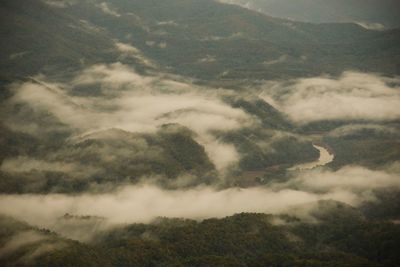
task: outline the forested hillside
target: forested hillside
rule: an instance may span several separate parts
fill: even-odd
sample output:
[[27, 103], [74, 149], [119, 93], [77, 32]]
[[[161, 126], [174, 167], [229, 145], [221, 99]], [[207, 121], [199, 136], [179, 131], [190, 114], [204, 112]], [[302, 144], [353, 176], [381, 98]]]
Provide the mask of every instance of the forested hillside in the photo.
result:
[[[359, 0], [344, 1], [302, 0], [295, 5], [299, 21], [290, 17], [289, 0], [276, 1], [148, 0], [4, 0], [0, 2], [0, 183], [0, 266], [214, 266], [397, 267], [400, 261], [400, 28], [384, 4], [393, 2], [369, 0], [361, 9]], [[274, 14], [272, 8], [285, 7]]]

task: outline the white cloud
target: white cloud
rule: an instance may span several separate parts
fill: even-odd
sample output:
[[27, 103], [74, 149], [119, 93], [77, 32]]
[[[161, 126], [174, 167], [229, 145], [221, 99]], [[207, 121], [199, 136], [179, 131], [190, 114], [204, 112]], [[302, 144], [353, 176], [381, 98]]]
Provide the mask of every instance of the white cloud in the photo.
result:
[[[33, 171], [42, 172], [61, 172], [66, 174], [70, 177], [78, 178], [87, 177], [92, 175], [99, 170], [95, 167], [87, 165], [82, 165], [78, 163], [74, 162], [75, 163], [59, 161], [42, 159], [38, 159], [27, 157], [20, 156], [15, 158], [8, 158], [4, 159], [0, 166], [1, 171], [15, 175], [19, 175], [23, 173], [28, 173]], [[39, 184], [43, 181], [38, 178], [34, 180]]]
[[203, 219], [211, 217], [222, 217], [241, 212], [255, 212], [278, 213], [288, 211], [295, 206], [311, 203], [323, 199], [333, 199], [347, 202], [352, 200], [351, 196], [341, 193], [321, 195], [288, 189], [277, 191], [264, 188], [239, 189], [235, 188], [218, 191], [209, 187], [197, 188], [189, 190], [179, 190], [167, 191], [154, 186], [132, 186], [126, 187], [117, 192], [99, 195], [87, 194], [75, 196], [63, 195], [6, 195], [0, 196], [0, 212], [19, 219], [27, 220], [34, 224], [49, 226], [58, 218], [66, 213], [82, 215], [93, 215], [107, 218], [112, 223], [148, 222], [159, 216], [172, 217], [180, 217], [198, 219]]
[[[49, 112], [61, 121], [76, 128], [86, 128], [95, 123], [95, 115], [77, 102], [80, 98], [71, 98], [66, 94], [55, 84], [50, 84], [42, 82], [27, 82], [20, 85], [15, 85], [14, 88], [16, 93], [9, 102], [10, 105], [21, 103], [27, 103], [35, 111]], [[20, 129], [24, 132], [23, 125], [11, 126]], [[90, 117], [90, 121], [83, 121], [82, 116]], [[6, 123], [13, 124], [12, 117], [7, 119]]]
[[250, 9], [257, 10], [257, 9], [254, 4], [250, 1], [242, 0], [219, 0], [217, 1], [226, 4], [236, 5], [240, 6], [244, 8]]
[[233, 188], [218, 190], [212, 187], [200, 187], [189, 189], [165, 190], [152, 185], [125, 186], [114, 192], [99, 194], [63, 195], [59, 194], [37, 195], [0, 195], [0, 213], [31, 222], [37, 225], [51, 226], [55, 220], [66, 213], [81, 215], [90, 215], [104, 217], [112, 223], [148, 222], [159, 216], [199, 219], [228, 216], [240, 212], [259, 212], [276, 214], [298, 212], [302, 206], [308, 206], [322, 200], [334, 200], [356, 206], [367, 200], [374, 200], [372, 190], [378, 188], [400, 188], [400, 182], [396, 173], [366, 169], [361, 167], [354, 166], [343, 168], [337, 171], [317, 170], [301, 172], [286, 183], [274, 183], [266, 187], [244, 188]]
[[122, 52], [129, 53], [137, 54], [140, 53], [140, 50], [135, 47], [132, 46], [132, 45], [119, 42], [117, 42], [116, 45], [117, 49]]
[[[119, 63], [107, 65], [95, 65], [85, 70], [74, 78], [71, 85], [61, 85], [44, 83], [39, 81], [35, 83], [29, 82], [15, 86], [16, 93], [9, 104], [25, 103], [37, 110], [51, 114], [61, 122], [73, 128], [77, 133], [82, 134], [112, 128], [117, 128], [132, 132], [155, 132], [159, 126], [169, 123], [178, 123], [191, 129], [198, 135], [197, 140], [206, 147], [207, 152], [221, 170], [239, 159], [233, 145], [218, 143], [212, 133], [216, 131], [230, 131], [251, 125], [251, 117], [239, 108], [233, 108], [221, 100], [220, 91], [213, 91], [186, 83], [166, 79], [156, 76], [141, 76], [128, 67]], [[93, 85], [101, 86], [107, 94], [105, 96], [87, 97], [69, 96], [61, 86], [71, 87], [76, 85], [82, 86]], [[14, 128], [24, 130], [25, 124]], [[125, 50], [132, 50], [129, 46], [121, 46]], [[222, 148], [220, 153], [216, 152], [216, 147]]]
[[155, 68], [156, 66], [156, 64], [151, 60], [143, 55], [143, 54], [139, 49], [135, 47], [130, 44], [123, 43], [119, 42], [116, 42], [115, 45], [116, 47], [123, 55], [130, 56], [137, 59], [141, 63], [146, 66]]
[[72, 172], [76, 170], [77, 166], [71, 163], [57, 162], [50, 162], [24, 157], [20, 157], [16, 158], [9, 158], [4, 160], [1, 165], [0, 168], [1, 171], [13, 173], [28, 172], [33, 170], [44, 171], [53, 171]]
[[43, 0], [43, 2], [54, 7], [60, 8], [64, 8], [74, 4], [76, 4], [76, 0]]
[[400, 188], [400, 179], [396, 173], [389, 173], [384, 171], [374, 170], [370, 170], [365, 168], [354, 166], [347, 166], [335, 172], [324, 170], [315, 170], [308, 172], [301, 173], [299, 176], [289, 182], [290, 184], [294, 184], [303, 190], [322, 190], [327, 191], [346, 190], [356, 192], [364, 192], [373, 189], [391, 187]]
[[29, 265], [32, 259], [49, 252], [62, 249], [65, 247], [65, 243], [62, 241], [58, 241], [52, 240], [49, 236], [33, 230], [28, 230], [19, 232], [11, 236], [11, 237], [4, 245], [3, 243], [0, 249], [0, 258], [16, 252], [17, 251], [21, 250], [23, 251], [21, 258], [18, 259], [18, 264]]
[[272, 65], [282, 63], [288, 60], [288, 56], [286, 55], [281, 55], [279, 58], [265, 61], [264, 62], [263, 64], [268, 65]]
[[157, 23], [157, 25], [162, 26], [178, 26], [178, 23], [174, 22], [176, 21], [170, 20], [168, 21], [161, 21]]
[[147, 41], [145, 42], [147, 46], [153, 47], [156, 43], [155, 41]]
[[305, 123], [322, 120], [333, 120], [337, 119], [348, 120], [356, 119], [377, 120], [391, 120], [400, 118], [400, 87], [390, 87], [387, 82], [395, 82], [399, 85], [400, 79], [391, 79], [372, 74], [367, 74], [351, 72], [345, 72], [342, 76], [337, 79], [322, 77], [298, 79], [293, 84], [281, 83], [269, 83], [264, 91], [261, 95], [267, 102], [273, 99], [272, 104], [277, 108], [286, 113], [294, 122]]
[[162, 42], [158, 44], [159, 48], [164, 49], [167, 47], [167, 43], [166, 42]]
[[199, 143], [203, 144], [205, 148], [206, 152], [219, 171], [223, 172], [233, 165], [239, 161], [240, 157], [233, 144], [224, 143], [217, 140], [211, 136], [207, 137], [207, 136], [199, 140]]
[[382, 135], [399, 135], [399, 134], [396, 128], [388, 126], [385, 126], [377, 124], [351, 124], [349, 125], [345, 125], [337, 128], [333, 130], [329, 133], [330, 136], [337, 137], [341, 137], [357, 133], [365, 130], [372, 131], [378, 133]]
[[212, 63], [216, 61], [216, 58], [215, 57], [210, 55], [206, 55], [205, 57], [198, 60], [199, 63]]
[[106, 14], [118, 17], [122, 16], [118, 13], [118, 12], [108, 5], [108, 3], [104, 2], [100, 3], [95, 5], [99, 8]]
[[[86, 69], [79, 75], [74, 79], [73, 84], [93, 84], [100, 83], [113, 88], [124, 85], [142, 85], [147, 83], [150, 80], [140, 75], [135, 72], [129, 67], [120, 63], [116, 63], [107, 65], [103, 64], [95, 65]], [[124, 50], [131, 49], [135, 49], [128, 46], [124, 46]]]
[[366, 29], [371, 30], [380, 31], [385, 30], [385, 26], [383, 24], [379, 23], [362, 22], [354, 22], [358, 25]]

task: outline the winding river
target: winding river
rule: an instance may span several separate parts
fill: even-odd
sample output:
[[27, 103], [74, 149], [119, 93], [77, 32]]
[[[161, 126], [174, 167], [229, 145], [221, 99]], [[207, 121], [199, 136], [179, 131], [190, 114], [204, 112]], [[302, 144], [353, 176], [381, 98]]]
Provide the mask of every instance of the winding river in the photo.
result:
[[333, 161], [334, 159], [334, 154], [332, 154], [325, 148], [321, 146], [313, 144], [314, 148], [315, 148], [320, 151], [319, 152], [320, 156], [319, 156], [318, 160], [297, 165], [290, 168], [289, 170], [308, 170], [321, 166], [323, 166]]

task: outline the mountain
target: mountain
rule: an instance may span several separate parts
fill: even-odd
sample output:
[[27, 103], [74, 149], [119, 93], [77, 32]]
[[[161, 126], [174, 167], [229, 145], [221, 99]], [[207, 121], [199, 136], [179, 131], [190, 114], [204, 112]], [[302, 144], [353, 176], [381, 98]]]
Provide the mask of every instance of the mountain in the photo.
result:
[[23, 1], [2, 1], [1, 6], [3, 23], [1, 32], [3, 45], [1, 68], [3, 75], [32, 75], [40, 71], [49, 73], [52, 68], [61, 69], [65, 71], [78, 69], [91, 63], [118, 60], [127, 62], [143, 69], [138, 62], [119, 57], [115, 43], [122, 43], [132, 46], [138, 50], [147, 58], [158, 64], [160, 70], [208, 81], [216, 81], [220, 84], [235, 84], [231, 80], [250, 79], [275, 79], [314, 76], [326, 73], [335, 75], [340, 73], [345, 69], [377, 72], [393, 75], [400, 73], [399, 59], [400, 51], [398, 44], [400, 37], [400, 30], [378, 32], [365, 29], [355, 24], [346, 23], [336, 24], [318, 24], [304, 23], [270, 17], [254, 11], [209, 0], [169, 0], [160, 2], [116, 0], [102, 1], [63, 1], [64, 5], [55, 5], [56, 1], [42, 2], [38, 0], [30, 0], [28, 5]]
[[64, 238], [48, 230], [38, 228], [6, 216], [0, 216], [0, 225], [2, 230], [0, 236], [0, 241], [2, 245], [0, 252], [0, 264], [5, 267], [14, 266], [80, 266], [112, 266], [108, 259], [102, 256], [101, 252], [84, 244]]
[[90, 64], [105, 60], [109, 57], [113, 55], [113, 45], [108, 35], [97, 31], [78, 19], [67, 15], [61, 10], [48, 5], [41, 1], [32, 0], [26, 1], [21, 1], [2, 1], [0, 4], [1, 21], [0, 26], [1, 38], [0, 42], [2, 49], [0, 56], [1, 63], [0, 68], [1, 78], [19, 78], [44, 72], [48, 69], [64, 73], [79, 68], [85, 61]]
[[[249, 173], [258, 178], [266, 176], [287, 177], [283, 174], [289, 165], [315, 160], [319, 155], [305, 135], [312, 133], [326, 133], [338, 127], [360, 121], [319, 121], [302, 126], [292, 120], [277, 105], [273, 106], [257, 95], [261, 81], [274, 80], [293, 82], [294, 78], [303, 78], [324, 75], [340, 75], [346, 70], [374, 72], [388, 76], [400, 74], [400, 30], [371, 31], [352, 23], [313, 24], [277, 18], [237, 6], [209, 0], [175, 0], [153, 1], [131, 0], [62, 0], [5, 0], [0, 3], [1, 21], [0, 30], [2, 49], [0, 53], [1, 93], [2, 108], [1, 161], [14, 157], [14, 163], [26, 161], [37, 164], [48, 161], [52, 164], [44, 172], [33, 168], [23, 173], [11, 174], [5, 171], [0, 171], [3, 192], [62, 192], [85, 191], [92, 184], [139, 182], [142, 176], [164, 176], [163, 186], [185, 174], [197, 177], [189, 185], [213, 182], [216, 169], [212, 162], [221, 157], [213, 146], [223, 143], [232, 146], [223, 151], [237, 163], [232, 167], [236, 173], [235, 185], [253, 185], [259, 182], [240, 181], [241, 177]], [[217, 130], [202, 130], [203, 124], [212, 123], [222, 117], [231, 123], [231, 115], [223, 112], [217, 114], [185, 104], [190, 99], [185, 99], [176, 110], [172, 107], [152, 118], [156, 131], [152, 133], [131, 132], [117, 128], [135, 114], [123, 113], [132, 105], [125, 103], [120, 113], [115, 112], [121, 103], [113, 100], [127, 97], [126, 90], [147, 90], [146, 79], [153, 79], [149, 87], [168, 96], [170, 90], [177, 90], [173, 79], [203, 86], [192, 90], [195, 95], [201, 91], [206, 95], [214, 91], [217, 104], [246, 113], [253, 125], [226, 130], [224, 124]], [[386, 135], [368, 133], [360, 138], [351, 138], [347, 136], [318, 138], [337, 151], [337, 156], [331, 167], [339, 168], [351, 162], [377, 168], [383, 161], [394, 162], [398, 157], [398, 135], [390, 136], [390, 141], [382, 142]], [[190, 124], [193, 114], [200, 117], [196, 130], [178, 126], [174, 134], [165, 134], [162, 125], [177, 122]], [[42, 97], [19, 101], [18, 87], [7, 86], [16, 82], [24, 83]], [[75, 168], [73, 172], [54, 171], [59, 161]], [[108, 75], [114, 75], [112, 81], [117, 83], [122, 79], [123, 86], [110, 85]], [[216, 89], [221, 87], [235, 91], [219, 95]], [[51, 87], [40, 81], [41, 76], [55, 83]], [[74, 144], [75, 137], [85, 135], [88, 139]], [[92, 121], [97, 124], [94, 130], [81, 121]], [[100, 122], [107, 113], [112, 119], [104, 125]], [[165, 83], [158, 74], [173, 77]], [[82, 172], [82, 161], [88, 166], [87, 172]], [[156, 96], [150, 103], [159, 106]], [[142, 140], [145, 145], [135, 143], [135, 139]], [[209, 101], [208, 96], [201, 96], [202, 101]], [[68, 113], [57, 112], [61, 107]], [[148, 149], [145, 153], [140, 151], [144, 146]], [[115, 153], [110, 161], [109, 151]], [[282, 95], [289, 92], [284, 87]], [[104, 134], [109, 138], [97, 138]], [[277, 100], [282, 97], [278, 91]]]
[[364, 27], [379, 30], [385, 28], [395, 28], [400, 26], [400, 20], [398, 14], [400, 7], [398, 0], [337, 0], [333, 1], [325, 0], [220, 0], [220, 2], [235, 4], [252, 9], [277, 17], [285, 18], [293, 20], [317, 23], [332, 23], [349, 22], [358, 23]]
[[[399, 267], [400, 238], [400, 29], [392, 28], [396, 19], [389, 16], [382, 22], [382, 11], [370, 14], [371, 6], [377, 5], [375, 0], [349, 1], [301, 0], [291, 7], [289, 0], [254, 2], [246, 6], [213, 0], [1, 0], [0, 5], [0, 206], [0, 266], [205, 266]], [[293, 7], [304, 16], [298, 21], [288, 18]], [[368, 28], [384, 23], [387, 29], [373, 30]], [[255, 5], [270, 4], [260, 11]], [[324, 3], [329, 9], [331, 16], [326, 15]]]
[[[4, 171], [0, 171], [1, 192], [6, 193], [39, 193], [50, 192], [75, 193], [88, 191], [92, 187], [96, 187], [100, 190], [107, 190], [127, 183], [134, 184], [142, 182], [143, 177], [153, 177], [154, 182], [166, 187], [188, 187], [200, 184], [210, 184], [215, 178], [215, 167], [206, 154], [203, 147], [193, 140], [193, 133], [188, 129], [175, 125], [163, 125], [159, 131], [153, 134], [138, 134], [115, 129], [111, 129], [90, 134], [74, 141], [63, 139], [61, 135], [52, 138], [48, 137], [43, 141], [33, 139], [27, 140], [15, 135], [4, 141], [3, 154], [9, 149], [11, 155], [26, 154], [11, 151], [16, 148], [12, 143], [17, 141], [17, 147], [26, 147], [30, 142], [37, 148], [40, 144], [50, 146], [54, 145], [55, 149], [48, 147], [42, 151], [33, 149], [28, 153], [39, 161], [35, 168], [16, 173]], [[40, 160], [57, 162], [61, 160], [69, 164], [53, 164], [52, 168], [40, 169]], [[179, 177], [185, 175], [190, 177], [184, 182], [177, 181]], [[52, 140], [57, 143], [52, 145]]]
[[[293, 216], [276, 216], [264, 214], [244, 213], [220, 219], [209, 219], [201, 222], [176, 218], [159, 218], [148, 224], [135, 224], [118, 226], [102, 232], [96, 237], [85, 244], [63, 238], [48, 231], [44, 231], [7, 217], [0, 217], [0, 224], [7, 234], [0, 236], [0, 241], [7, 245], [0, 257], [1, 266], [166, 266], [208, 266], [217, 264], [219, 266], [314, 266], [395, 266], [400, 258], [396, 252], [399, 241], [399, 225], [367, 221], [362, 215], [345, 205], [333, 202], [322, 202], [318, 204], [326, 211], [319, 215], [320, 223], [305, 223]], [[90, 218], [65, 215], [64, 220], [86, 221]]]

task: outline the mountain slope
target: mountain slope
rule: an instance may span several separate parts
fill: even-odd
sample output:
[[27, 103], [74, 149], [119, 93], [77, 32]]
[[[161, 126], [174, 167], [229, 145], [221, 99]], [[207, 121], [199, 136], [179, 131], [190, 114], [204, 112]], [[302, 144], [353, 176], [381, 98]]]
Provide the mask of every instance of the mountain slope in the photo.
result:
[[[306, 223], [295, 217], [285, 215], [277, 216], [264, 214], [244, 213], [220, 219], [209, 219], [199, 222], [193, 220], [160, 218], [148, 224], [134, 224], [117, 226], [100, 233], [92, 240], [85, 244], [65, 239], [46, 230], [41, 230], [7, 217], [0, 217], [0, 224], [7, 234], [1, 234], [0, 240], [8, 250], [3, 250], [0, 259], [1, 266], [211, 266], [303, 266], [307, 267], [318, 266], [397, 266], [399, 257], [396, 251], [399, 244], [399, 226], [391, 223], [368, 221], [352, 207], [331, 201], [319, 202], [315, 216], [319, 219], [319, 223]], [[63, 217], [78, 220], [89, 220], [90, 216], [72, 216], [67, 214]], [[45, 245], [55, 245], [44, 250]]]
[[84, 3], [67, 7], [71, 15], [77, 14], [106, 29], [114, 36], [139, 48], [150, 58], [177, 73], [208, 80], [240, 79], [244, 78], [267, 79], [316, 75], [323, 73], [337, 74], [346, 69], [380, 72], [391, 74], [398, 73], [400, 69], [398, 65], [400, 52], [398, 45], [400, 38], [399, 31], [377, 32], [367, 30], [354, 24], [315, 24], [294, 22], [275, 18], [235, 6], [221, 4], [211, 0], [197, 1], [193, 0], [187, 1], [170, 0], [159, 2], [111, 0], [107, 4], [117, 15], [99, 15], [100, 9], [90, 8], [90, 3]]
[[[57, 67], [61, 69], [75, 68], [99, 61], [124, 61], [114, 43], [118, 42], [132, 46], [156, 63], [165, 71], [197, 78], [204, 80], [221, 82], [242, 79], [273, 79], [319, 75], [323, 73], [338, 74], [347, 69], [385, 73], [391, 75], [400, 73], [400, 30], [382, 32], [370, 31], [354, 24], [318, 24], [303, 23], [274, 18], [236, 6], [223, 4], [208, 0], [129, 1], [125, 0], [91, 1], [70, 1], [64, 7], [46, 6], [38, 0], [31, 0], [27, 6], [23, 1], [6, 1], [1, 4], [3, 17], [1, 39], [5, 48], [1, 55], [2, 61], [1, 68], [3, 75], [17, 74], [22, 75], [33, 74], [47, 66]], [[138, 66], [137, 62], [129, 61], [133, 65]]]
[[219, 0], [222, 2], [236, 4], [268, 14], [273, 16], [317, 23], [348, 22], [358, 22], [365, 23], [365, 27], [380, 29], [384, 26], [389, 27], [400, 27], [400, 21], [398, 13], [400, 9], [400, 3], [396, 0], [337, 0], [333, 1], [325, 0]]
[[85, 63], [91, 64], [101, 61], [105, 61], [113, 56], [113, 44], [107, 35], [100, 30], [97, 30], [86, 23], [76, 18], [67, 15], [61, 10], [48, 5], [36, 0], [22, 1], [23, 0], [11, 1], [7, 0], [0, 3], [0, 44], [2, 48], [0, 55], [0, 77], [17, 77], [36, 74], [40, 71], [51, 70], [51, 68], [58, 67], [59, 72], [65, 72], [69, 70], [75, 70]]

